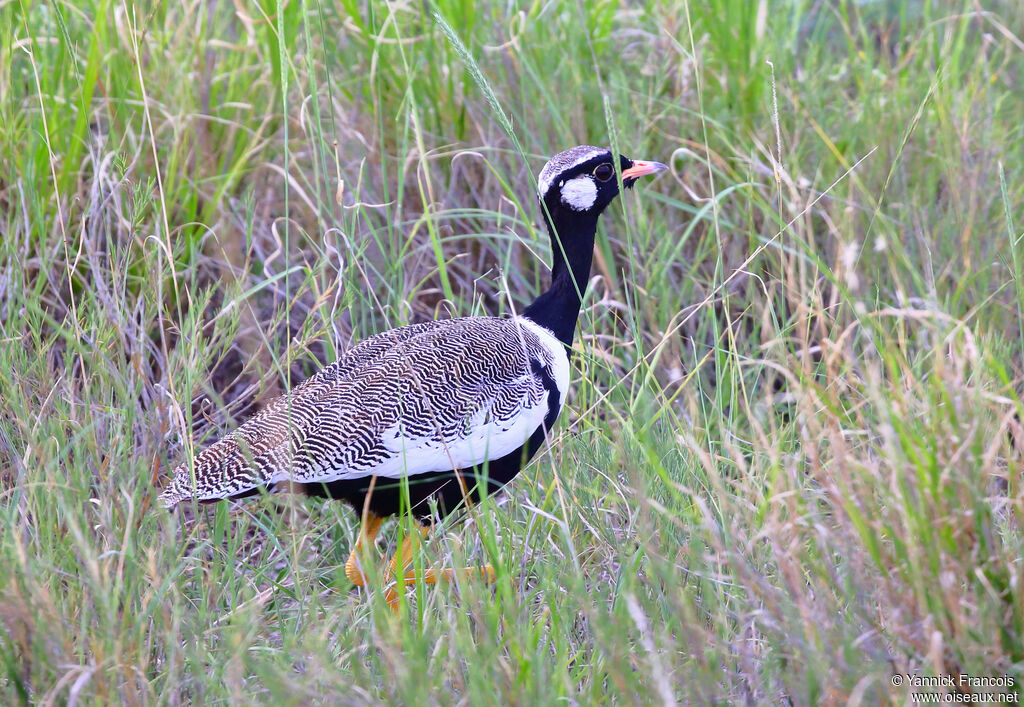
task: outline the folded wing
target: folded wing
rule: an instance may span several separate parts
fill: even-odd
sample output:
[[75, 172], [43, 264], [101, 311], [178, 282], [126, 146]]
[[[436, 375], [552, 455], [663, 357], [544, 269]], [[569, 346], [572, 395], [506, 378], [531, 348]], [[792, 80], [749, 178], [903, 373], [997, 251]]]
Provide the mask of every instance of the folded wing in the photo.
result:
[[568, 358], [555, 338], [527, 320], [474, 317], [431, 322], [395, 329], [363, 341], [338, 360], [269, 405], [229, 435], [197, 455], [191, 468], [183, 463], [159, 499], [168, 508], [185, 499], [212, 500], [247, 494], [283, 482], [318, 483], [372, 476], [396, 478], [425, 472], [467, 468], [517, 450], [542, 423], [551, 410], [550, 382], [556, 381], [558, 406], [563, 403], [568, 375]]

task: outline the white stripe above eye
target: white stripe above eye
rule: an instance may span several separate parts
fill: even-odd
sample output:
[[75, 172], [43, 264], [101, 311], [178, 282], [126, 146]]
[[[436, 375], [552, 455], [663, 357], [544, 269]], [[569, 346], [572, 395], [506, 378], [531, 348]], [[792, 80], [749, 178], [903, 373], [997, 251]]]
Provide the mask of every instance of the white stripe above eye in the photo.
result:
[[593, 178], [587, 174], [567, 181], [561, 187], [561, 201], [575, 211], [584, 211], [590, 209], [595, 203], [597, 195], [597, 187]]
[[567, 171], [596, 157], [603, 155], [611, 156], [608, 150], [594, 146], [582, 145], [560, 153], [549, 160], [540, 173], [538, 179], [539, 194], [542, 199], [546, 197], [548, 192], [557, 177]]

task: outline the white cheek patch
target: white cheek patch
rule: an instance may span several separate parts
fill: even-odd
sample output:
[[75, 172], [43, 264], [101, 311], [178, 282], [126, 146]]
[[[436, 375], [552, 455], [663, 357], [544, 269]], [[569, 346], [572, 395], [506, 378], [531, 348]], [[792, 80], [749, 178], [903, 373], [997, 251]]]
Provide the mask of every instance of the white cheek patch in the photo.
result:
[[569, 180], [560, 186], [562, 202], [574, 210], [583, 211], [590, 209], [595, 203], [597, 195], [597, 187], [593, 179], [587, 175], [583, 175]]

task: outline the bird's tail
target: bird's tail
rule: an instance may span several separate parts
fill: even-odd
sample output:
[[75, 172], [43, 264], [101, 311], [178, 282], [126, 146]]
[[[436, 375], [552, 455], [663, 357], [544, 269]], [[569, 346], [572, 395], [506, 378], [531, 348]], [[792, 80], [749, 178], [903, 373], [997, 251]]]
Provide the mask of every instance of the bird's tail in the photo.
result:
[[209, 502], [251, 494], [272, 481], [262, 473], [263, 465], [256, 463], [248, 447], [239, 443], [238, 435], [230, 435], [196, 455], [192, 465], [184, 463], [176, 468], [172, 479], [159, 496], [158, 502], [169, 510], [182, 501], [193, 499], [202, 502]]

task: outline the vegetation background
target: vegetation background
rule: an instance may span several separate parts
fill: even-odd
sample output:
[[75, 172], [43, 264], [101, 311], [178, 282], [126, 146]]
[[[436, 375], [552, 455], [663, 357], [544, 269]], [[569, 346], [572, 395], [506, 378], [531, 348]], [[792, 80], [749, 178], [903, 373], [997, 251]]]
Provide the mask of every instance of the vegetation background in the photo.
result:
[[[1024, 4], [1017, 0], [598, 0], [590, 2], [423, 2], [0, 1], [0, 646], [0, 704], [293, 704], [906, 703], [910, 690], [892, 675], [1006, 677], [1012, 697], [1024, 683], [1024, 582], [1021, 469], [1024, 355]], [[411, 588], [394, 614], [377, 591], [354, 590], [342, 572], [358, 519], [341, 504], [285, 496], [164, 513], [153, 502], [170, 469], [359, 339], [391, 326], [456, 314], [509, 313], [545, 286], [549, 249], [534, 196], [535, 175], [548, 155], [584, 141], [671, 164], [671, 173], [642, 184], [606, 214], [577, 342], [572, 394], [552, 445], [509, 487], [506, 502], [486, 501], [470, 521], [434, 534], [419, 563], [494, 562], [499, 581]]]

